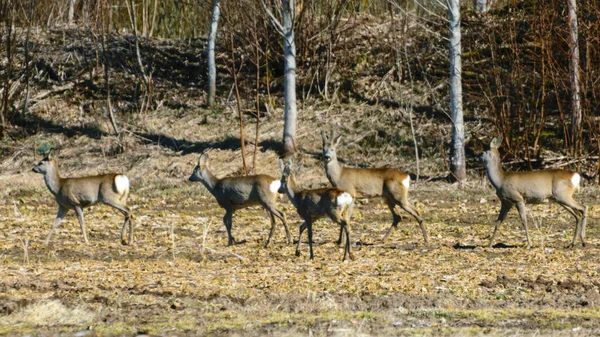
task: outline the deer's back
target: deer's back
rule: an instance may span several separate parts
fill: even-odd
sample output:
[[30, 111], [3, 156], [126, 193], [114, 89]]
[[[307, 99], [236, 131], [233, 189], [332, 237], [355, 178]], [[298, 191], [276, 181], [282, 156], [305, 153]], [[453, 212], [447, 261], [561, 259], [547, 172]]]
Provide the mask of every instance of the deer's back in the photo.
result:
[[[62, 185], [59, 193], [57, 196], [59, 203], [69, 206], [73, 205], [85, 207], [107, 199], [111, 199], [120, 200], [124, 191], [119, 191], [115, 183], [115, 178], [124, 176], [117, 174], [107, 174], [102, 175], [74, 178], [66, 178], [62, 180]], [[126, 190], [129, 190], [128, 181]]]
[[380, 196], [385, 193], [386, 189], [393, 188], [395, 189], [401, 186], [408, 188], [410, 178], [408, 174], [392, 168], [344, 168], [337, 184], [334, 185], [348, 192], [355, 197], [373, 197]]
[[540, 203], [558, 193], [567, 193], [569, 196], [573, 194], [576, 186], [579, 182], [579, 176], [576, 172], [561, 170], [540, 170], [538, 171], [516, 172], [506, 172], [502, 186], [497, 192], [498, 196], [502, 198], [513, 199], [518, 199], [520, 195], [527, 203]]
[[217, 185], [215, 191], [219, 196], [215, 195], [220, 204], [224, 203], [236, 206], [248, 206], [260, 204], [261, 200], [267, 201], [276, 198], [278, 189], [280, 184], [279, 180], [267, 175], [254, 175], [252, 176], [228, 177], [220, 181]]
[[304, 218], [309, 217], [313, 219], [316, 219], [327, 216], [327, 210], [342, 208], [345, 206], [337, 206], [337, 198], [345, 192], [345, 191], [339, 188], [329, 188], [322, 188], [309, 190], [305, 190], [299, 193], [299, 203], [298, 212], [300, 216]]

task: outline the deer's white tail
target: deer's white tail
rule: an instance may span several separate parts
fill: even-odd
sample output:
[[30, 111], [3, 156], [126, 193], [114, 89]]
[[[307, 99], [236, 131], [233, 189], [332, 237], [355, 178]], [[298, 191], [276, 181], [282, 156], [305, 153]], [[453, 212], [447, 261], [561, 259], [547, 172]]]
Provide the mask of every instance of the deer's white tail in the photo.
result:
[[403, 180], [402, 181], [402, 185], [406, 187], [407, 188], [409, 188], [410, 184], [410, 176], [408, 176]]
[[352, 197], [349, 193], [345, 192], [344, 192], [337, 197], [336, 201], [338, 206], [349, 205], [353, 202], [353, 198]]
[[269, 188], [272, 193], [278, 193], [279, 189], [281, 185], [281, 184], [280, 180], [275, 180], [270, 184]]
[[114, 183], [117, 193], [121, 195], [125, 193], [127, 191], [129, 191], [130, 185], [130, 183], [128, 177], [124, 175], [116, 175], [114, 179]]
[[580, 183], [581, 181], [581, 177], [578, 173], [574, 173], [572, 177], [571, 178], [571, 182], [573, 185], [575, 189], [575, 191], [579, 192], [581, 189]]

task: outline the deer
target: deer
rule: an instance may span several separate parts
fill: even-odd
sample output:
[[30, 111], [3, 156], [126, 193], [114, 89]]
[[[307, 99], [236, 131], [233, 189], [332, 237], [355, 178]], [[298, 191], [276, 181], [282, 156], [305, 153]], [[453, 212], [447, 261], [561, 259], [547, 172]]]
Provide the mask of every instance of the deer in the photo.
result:
[[299, 235], [295, 252], [296, 256], [300, 256], [300, 245], [302, 235], [305, 229], [308, 229], [308, 240], [310, 252], [310, 260], [314, 259], [313, 246], [313, 222], [321, 218], [328, 217], [334, 222], [340, 225], [341, 229], [345, 234], [345, 242], [344, 253], [342, 261], [345, 261], [347, 257], [354, 259], [350, 249], [350, 237], [349, 226], [346, 219], [344, 218], [344, 214], [353, 202], [352, 196], [348, 193], [338, 188], [333, 187], [307, 190], [302, 190], [297, 186], [295, 175], [292, 171], [292, 161], [291, 159], [285, 164], [280, 158], [279, 165], [282, 173], [280, 191], [285, 192], [291, 202], [296, 209], [298, 214], [303, 221], [299, 229]]
[[[126, 245], [133, 243], [133, 234], [132, 211], [126, 206], [130, 188], [129, 178], [125, 175], [118, 173], [112, 173], [74, 178], [65, 178], [61, 177], [54, 149], [50, 149], [46, 155], [32, 170], [37, 173], [43, 174], [46, 187], [54, 197], [58, 207], [58, 212], [45, 243], [49, 245], [53, 232], [57, 230], [69, 210], [74, 210], [77, 216], [85, 244], [89, 244], [84, 218], [84, 208], [100, 203], [107, 205], [120, 211], [125, 217], [121, 233], [121, 244]], [[126, 229], [129, 224], [129, 234], [127, 242], [123, 236]]]
[[500, 154], [498, 150], [502, 143], [503, 137], [495, 137], [490, 143], [490, 150], [484, 152], [479, 156], [480, 161], [484, 163], [487, 176], [501, 202], [501, 207], [488, 247], [491, 247], [500, 225], [512, 207], [516, 206], [525, 231], [527, 242], [527, 249], [532, 247], [528, 229], [526, 210], [526, 204], [538, 204], [548, 200], [552, 201], [560, 205], [575, 217], [576, 221], [575, 228], [575, 233], [572, 241], [568, 247], [574, 247], [578, 236], [585, 247], [585, 227], [587, 220], [587, 207], [577, 203], [572, 196], [579, 187], [581, 177], [577, 172], [556, 169], [516, 172], [507, 172], [502, 170]]
[[[323, 129], [321, 133], [323, 143], [322, 160], [325, 166], [326, 175], [331, 184], [349, 193], [354, 198], [369, 198], [382, 197], [393, 216], [393, 223], [382, 238], [382, 242], [386, 241], [391, 232], [396, 228], [402, 217], [394, 210], [397, 205], [412, 216], [418, 223], [424, 238], [425, 245], [429, 243], [429, 237], [419, 212], [408, 200], [408, 193], [410, 185], [410, 177], [407, 173], [391, 168], [356, 168], [344, 167], [339, 163], [336, 150], [343, 135], [335, 137], [333, 128], [328, 136]], [[352, 203], [347, 213], [347, 221], [350, 222], [353, 207]], [[337, 243], [342, 243], [342, 232]]]
[[209, 161], [208, 153], [205, 153], [200, 156], [197, 164], [189, 178], [192, 182], [200, 181], [216, 200], [220, 207], [226, 211], [223, 220], [228, 236], [228, 246], [232, 245], [236, 242], [232, 234], [233, 213], [237, 210], [251, 206], [260, 205], [266, 210], [270, 217], [271, 221], [271, 226], [269, 235], [264, 247], [267, 248], [270, 242], [275, 229], [275, 216], [283, 223], [286, 234], [288, 244], [291, 244], [291, 236], [287, 224], [285, 214], [277, 208], [277, 200], [279, 195], [280, 181], [273, 177], [263, 174], [246, 176], [228, 177], [219, 179], [208, 169]]

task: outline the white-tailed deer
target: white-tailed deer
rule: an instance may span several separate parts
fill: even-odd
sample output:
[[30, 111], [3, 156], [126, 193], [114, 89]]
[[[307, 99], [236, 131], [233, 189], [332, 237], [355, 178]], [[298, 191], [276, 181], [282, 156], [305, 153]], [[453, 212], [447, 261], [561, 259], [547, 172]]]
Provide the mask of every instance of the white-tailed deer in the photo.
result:
[[578, 234], [584, 247], [585, 245], [584, 237], [587, 213], [587, 208], [573, 200], [573, 194], [579, 186], [581, 177], [578, 173], [564, 170], [545, 170], [521, 172], [506, 172], [502, 170], [501, 159], [498, 149], [502, 142], [502, 137], [492, 139], [489, 150], [482, 153], [479, 158], [485, 165], [488, 178], [495, 189], [501, 203], [501, 209], [494, 228], [488, 247], [492, 246], [493, 241], [500, 225], [511, 208], [516, 205], [525, 230], [528, 248], [531, 247], [526, 214], [526, 204], [539, 204], [549, 199], [562, 206], [576, 218], [575, 234], [570, 245], [574, 247]]
[[353, 259], [350, 249], [350, 236], [348, 223], [344, 218], [344, 214], [353, 202], [352, 196], [348, 193], [338, 188], [325, 188], [309, 190], [300, 190], [297, 186], [294, 174], [292, 172], [292, 162], [290, 159], [286, 165], [280, 159], [279, 164], [282, 172], [281, 183], [281, 190], [285, 192], [296, 209], [298, 214], [304, 221], [300, 227], [299, 232], [299, 236], [296, 249], [296, 256], [300, 255], [299, 248], [303, 231], [308, 227], [308, 239], [310, 250], [310, 258], [314, 259], [312, 243], [313, 230], [312, 226], [314, 221], [324, 217], [328, 217], [333, 221], [341, 226], [341, 230], [345, 233], [345, 244], [343, 260], [347, 257]]
[[[34, 167], [33, 171], [44, 175], [44, 180], [47, 187], [53, 195], [59, 207], [58, 213], [46, 240], [48, 245], [53, 233], [58, 227], [69, 210], [75, 210], [78, 219], [85, 243], [89, 242], [87, 236], [84, 218], [83, 208], [99, 203], [102, 203], [117, 209], [123, 214], [125, 218], [121, 233], [121, 241], [123, 245], [131, 244], [133, 239], [133, 225], [131, 219], [131, 212], [126, 205], [130, 187], [128, 176], [120, 174], [108, 174], [75, 178], [64, 178], [60, 176], [58, 164], [53, 150], [50, 150], [46, 157]], [[129, 223], [129, 234], [128, 241], [125, 241], [124, 232]]]
[[284, 213], [278, 210], [277, 205], [278, 192], [280, 187], [280, 181], [268, 175], [260, 175], [233, 177], [228, 177], [220, 179], [214, 176], [208, 169], [208, 154], [202, 154], [199, 159], [198, 163], [189, 179], [191, 181], [200, 181], [214, 197], [219, 205], [226, 211], [223, 221], [227, 231], [228, 237], [228, 246], [232, 245], [235, 241], [231, 232], [232, 228], [233, 214], [236, 210], [250, 206], [260, 205], [269, 213], [271, 221], [271, 229], [265, 247], [268, 247], [275, 228], [275, 217], [279, 218], [282, 222], [286, 232], [288, 244], [291, 242], [291, 238]]
[[[363, 198], [382, 197], [393, 215], [393, 223], [382, 239], [383, 242], [397, 226], [402, 217], [395, 211], [395, 206], [398, 205], [416, 219], [421, 229], [424, 239], [426, 245], [429, 241], [428, 234], [417, 209], [408, 202], [408, 194], [410, 182], [410, 177], [408, 174], [392, 168], [354, 168], [342, 167], [338, 161], [336, 150], [342, 135], [335, 137], [332, 129], [330, 135], [326, 135], [325, 131], [321, 132], [323, 143], [323, 147], [322, 158], [324, 162], [327, 176], [332, 185], [350, 193], [353, 198]], [[347, 220], [349, 223], [353, 207], [351, 204], [347, 216]], [[341, 232], [338, 243], [342, 242]]]

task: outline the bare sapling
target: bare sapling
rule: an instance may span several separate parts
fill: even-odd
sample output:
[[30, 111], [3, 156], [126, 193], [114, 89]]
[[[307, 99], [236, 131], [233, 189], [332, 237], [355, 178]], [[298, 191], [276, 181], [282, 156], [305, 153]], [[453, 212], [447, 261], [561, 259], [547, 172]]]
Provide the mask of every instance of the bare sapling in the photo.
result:
[[502, 142], [502, 137], [492, 139], [489, 151], [482, 152], [479, 159], [484, 163], [488, 178], [495, 189], [501, 203], [501, 208], [488, 247], [491, 247], [500, 225], [511, 208], [516, 205], [526, 234], [528, 249], [532, 246], [528, 230], [526, 211], [526, 204], [539, 204], [548, 199], [560, 205], [576, 218], [574, 238], [568, 247], [574, 247], [578, 235], [584, 247], [585, 227], [587, 219], [587, 207], [576, 202], [573, 198], [573, 194], [579, 187], [581, 178], [578, 173], [559, 169], [518, 172], [504, 172], [501, 166], [501, 159], [498, 149]]
[[[393, 230], [396, 229], [401, 217], [396, 211], [395, 206], [397, 205], [408, 213], [417, 220], [423, 235], [425, 244], [429, 243], [429, 237], [418, 210], [408, 200], [408, 193], [410, 185], [410, 177], [407, 173], [391, 168], [350, 168], [341, 166], [338, 160], [336, 151], [342, 136], [334, 137], [334, 133], [332, 129], [329, 135], [322, 131], [323, 148], [322, 159], [325, 165], [326, 173], [327, 177], [332, 185], [350, 193], [354, 199], [361, 198], [367, 198], [382, 197], [387, 205], [393, 216], [393, 222], [381, 241], [385, 241]], [[350, 205], [347, 215], [347, 220], [349, 223], [353, 209], [353, 205]], [[338, 243], [342, 243], [342, 236], [340, 232]]]
[[[133, 244], [133, 231], [132, 214], [127, 204], [130, 187], [129, 179], [125, 175], [113, 173], [100, 175], [75, 178], [61, 178], [54, 150], [50, 150], [46, 157], [39, 162], [32, 170], [37, 173], [43, 174], [45, 183], [59, 205], [58, 213], [46, 240], [46, 244], [49, 244], [53, 233], [58, 227], [69, 210], [74, 210], [77, 215], [85, 243], [89, 243], [85, 226], [83, 209], [94, 204], [103, 203], [120, 211], [125, 218], [121, 232], [121, 241], [122, 245]], [[129, 225], [129, 236], [126, 242], [124, 235], [127, 225]]]
[[218, 203], [226, 212], [223, 218], [223, 222], [226, 228], [228, 236], [228, 247], [236, 242], [231, 234], [232, 229], [233, 213], [237, 210], [251, 206], [260, 205], [266, 210], [270, 217], [271, 221], [271, 229], [265, 247], [267, 248], [271, 240], [275, 227], [275, 217], [279, 218], [283, 224], [286, 234], [288, 244], [292, 241], [287, 224], [285, 214], [277, 208], [277, 201], [280, 184], [279, 180], [268, 175], [263, 174], [259, 175], [219, 178], [213, 175], [208, 168], [208, 154], [205, 153], [200, 156], [198, 163], [189, 179], [191, 181], [200, 181], [214, 197]]
[[304, 221], [300, 227], [298, 240], [296, 248], [296, 256], [300, 255], [299, 247], [304, 230], [308, 228], [308, 239], [310, 250], [310, 258], [314, 259], [313, 248], [313, 222], [324, 217], [329, 217], [331, 220], [340, 225], [341, 229], [345, 234], [345, 246], [342, 262], [348, 257], [354, 259], [350, 250], [350, 235], [348, 222], [344, 217], [353, 201], [352, 195], [338, 188], [324, 188], [309, 190], [303, 190], [299, 189], [296, 183], [295, 176], [292, 172], [292, 162], [290, 159], [285, 165], [281, 159], [279, 163], [282, 172], [281, 183], [281, 191], [286, 193], [289, 199], [296, 209], [298, 214]]

